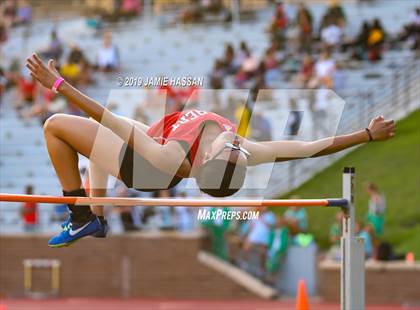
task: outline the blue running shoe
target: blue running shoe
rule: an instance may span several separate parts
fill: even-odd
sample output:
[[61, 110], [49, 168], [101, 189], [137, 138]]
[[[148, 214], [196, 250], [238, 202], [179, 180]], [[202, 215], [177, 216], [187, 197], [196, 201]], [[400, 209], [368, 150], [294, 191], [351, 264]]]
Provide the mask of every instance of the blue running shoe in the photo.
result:
[[95, 233], [92, 236], [96, 238], [106, 238], [108, 230], [109, 229], [107, 220], [103, 218], [99, 217], [99, 220], [101, 224], [101, 228]]
[[94, 215], [92, 215], [87, 223], [76, 223], [74, 222], [69, 224], [65, 227], [61, 233], [53, 237], [47, 242], [50, 247], [61, 247], [68, 246], [77, 240], [83, 237], [94, 234], [100, 230], [102, 226], [98, 218]]

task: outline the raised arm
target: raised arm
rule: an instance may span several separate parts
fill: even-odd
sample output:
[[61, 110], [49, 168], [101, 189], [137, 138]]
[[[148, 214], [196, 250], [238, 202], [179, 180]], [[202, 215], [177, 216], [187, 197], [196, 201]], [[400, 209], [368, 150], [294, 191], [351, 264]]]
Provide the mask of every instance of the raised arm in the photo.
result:
[[[138, 153], [151, 163], [163, 171], [170, 173], [176, 173], [177, 167], [180, 166], [185, 157], [184, 151], [180, 145], [176, 143], [169, 143], [163, 146], [155, 141], [142, 130], [137, 128], [123, 118], [116, 115], [91, 98], [85, 95], [65, 81], [60, 84], [58, 89], [59, 93], [69, 100], [72, 103], [98, 122], [112, 131], [125, 141]], [[27, 61], [26, 67], [31, 71], [31, 75], [45, 87], [51, 89], [53, 85], [60, 75], [55, 68], [53, 59], [49, 61], [46, 67], [40, 58], [34, 53]]]
[[357, 131], [350, 134], [331, 137], [311, 142], [297, 141], [281, 141], [253, 142], [246, 139], [242, 141], [243, 146], [251, 153], [249, 160], [249, 165], [256, 165], [271, 162], [277, 162], [310, 157], [316, 157], [335, 153], [353, 146], [371, 141], [383, 141], [392, 138], [395, 134], [395, 124], [393, 120], [385, 120], [382, 116], [378, 116], [371, 121], [367, 129]]

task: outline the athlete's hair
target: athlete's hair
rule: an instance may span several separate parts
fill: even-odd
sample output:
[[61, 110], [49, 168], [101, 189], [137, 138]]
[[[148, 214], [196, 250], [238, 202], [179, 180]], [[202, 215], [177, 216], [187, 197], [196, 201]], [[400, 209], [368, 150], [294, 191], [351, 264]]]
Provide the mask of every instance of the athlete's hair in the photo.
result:
[[247, 170], [246, 166], [236, 164], [236, 162], [218, 159], [213, 159], [208, 161], [200, 167], [200, 169], [196, 177], [196, 180], [201, 191], [213, 197], [223, 197], [230, 196], [237, 192], [243, 185]]

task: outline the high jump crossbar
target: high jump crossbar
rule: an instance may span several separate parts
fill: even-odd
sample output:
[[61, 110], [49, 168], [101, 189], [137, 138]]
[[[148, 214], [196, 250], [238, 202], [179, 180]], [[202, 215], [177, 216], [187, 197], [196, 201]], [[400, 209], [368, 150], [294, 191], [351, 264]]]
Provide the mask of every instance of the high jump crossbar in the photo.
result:
[[347, 200], [342, 198], [328, 199], [294, 199], [290, 200], [272, 199], [228, 199], [151, 199], [137, 198], [115, 197], [67, 197], [55, 196], [33, 195], [11, 194], [6, 194], [0, 193], [0, 201], [11, 202], [31, 202], [57, 204], [88, 205], [103, 205], [126, 206], [198, 206], [196, 207], [211, 206], [242, 207], [259, 207], [263, 206], [278, 207], [300, 206], [305, 207], [339, 207], [346, 208], [348, 204]]
[[263, 200], [207, 199], [148, 199], [126, 198], [102, 197], [67, 197], [34, 195], [0, 194], [0, 201], [17, 202], [32, 202], [58, 204], [91, 205], [141, 206], [198, 206], [253, 207], [269, 206], [272, 207], [287, 207], [291, 206], [312, 207], [341, 207], [344, 213], [342, 225], [341, 250], [341, 277], [340, 290], [341, 310], [365, 310], [365, 272], [364, 267], [365, 259], [363, 239], [356, 237], [355, 226], [354, 179], [355, 169], [351, 167], [345, 167], [343, 173], [342, 182], [343, 194], [342, 198], [326, 199], [303, 199], [281, 200], [274, 199], [270, 200], [261, 199]]

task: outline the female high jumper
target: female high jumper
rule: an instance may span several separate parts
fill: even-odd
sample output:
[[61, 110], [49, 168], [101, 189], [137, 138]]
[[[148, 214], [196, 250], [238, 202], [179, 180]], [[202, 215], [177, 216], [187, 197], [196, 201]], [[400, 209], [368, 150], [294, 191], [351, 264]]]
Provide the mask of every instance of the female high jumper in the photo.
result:
[[[381, 116], [374, 118], [367, 128], [345, 135], [331, 137], [311, 142], [295, 141], [278, 141], [256, 142], [248, 140], [235, 134], [236, 126], [223, 117], [211, 112], [188, 110], [165, 115], [161, 120], [151, 126], [123, 117], [116, 115], [66, 82], [57, 71], [53, 60], [49, 60], [47, 65], [34, 53], [27, 61], [26, 65], [32, 76], [45, 87], [59, 93], [87, 114], [90, 118], [61, 114], [52, 115], [44, 124], [44, 133], [49, 155], [62, 187], [64, 196], [86, 196], [78, 169], [78, 153], [89, 158], [90, 196], [106, 196], [107, 175], [114, 175], [129, 187], [147, 191], [172, 188], [184, 178], [194, 177], [201, 191], [216, 197], [230, 196], [242, 187], [247, 167], [272, 162], [328, 155], [365, 142], [387, 140], [395, 135], [395, 125], [393, 120], [386, 120]], [[103, 216], [103, 208], [98, 206], [80, 206], [68, 205], [71, 217], [62, 225], [63, 231], [49, 240], [48, 244], [52, 247], [68, 246], [73, 242], [85, 236], [106, 237], [107, 223]]]

